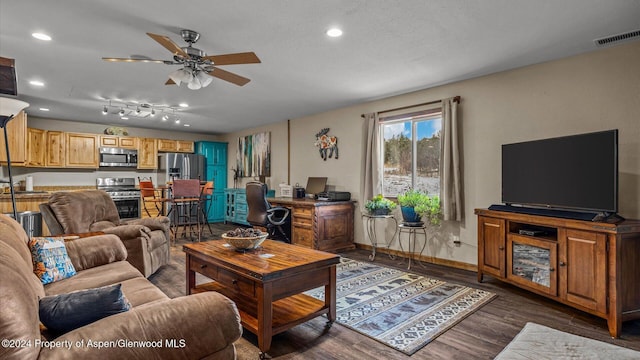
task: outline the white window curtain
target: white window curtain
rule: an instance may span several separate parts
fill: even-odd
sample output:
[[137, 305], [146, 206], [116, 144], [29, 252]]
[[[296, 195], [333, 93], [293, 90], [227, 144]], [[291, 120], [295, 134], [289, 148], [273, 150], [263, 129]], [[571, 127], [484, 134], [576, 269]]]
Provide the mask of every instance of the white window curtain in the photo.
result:
[[382, 167], [380, 163], [380, 153], [379, 118], [377, 113], [364, 114], [363, 131], [364, 136], [363, 147], [362, 164], [363, 174], [360, 186], [361, 191], [360, 198], [360, 205], [364, 213], [364, 205], [369, 199], [382, 192], [381, 185], [381, 171]]
[[450, 220], [461, 221], [464, 216], [462, 198], [462, 182], [460, 168], [460, 145], [457, 110], [457, 101], [452, 98], [442, 100], [442, 116], [441, 167], [440, 175], [441, 203], [442, 211], [444, 220]]

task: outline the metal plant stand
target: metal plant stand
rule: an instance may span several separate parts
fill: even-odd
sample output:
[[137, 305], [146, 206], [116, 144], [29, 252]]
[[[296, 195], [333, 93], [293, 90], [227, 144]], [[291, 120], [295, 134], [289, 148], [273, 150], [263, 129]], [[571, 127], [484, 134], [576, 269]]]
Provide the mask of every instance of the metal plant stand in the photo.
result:
[[[407, 269], [410, 270], [413, 261], [418, 263], [424, 267], [424, 266], [419, 259], [422, 255], [425, 248], [428, 240], [428, 236], [426, 228], [426, 224], [416, 225], [411, 226], [404, 223], [398, 224], [398, 235], [399, 243], [401, 251], [407, 255], [408, 261], [408, 265]], [[416, 232], [422, 232], [425, 238], [424, 243], [418, 255], [415, 251], [416, 247]], [[407, 252], [405, 252], [402, 246], [402, 240], [401, 233], [408, 233], [408, 237]]]
[[[381, 219], [389, 220], [393, 220], [396, 230], [398, 227], [398, 223], [394, 215], [391, 214], [387, 215], [379, 215], [363, 214], [363, 220], [365, 223], [365, 227], [372, 246], [372, 252], [369, 256], [369, 261], [374, 261], [376, 256], [376, 248], [379, 246], [384, 246], [388, 250], [393, 242], [397, 233], [397, 229], [394, 233], [390, 240], [386, 242], [386, 236], [384, 236], [384, 241], [380, 243], [377, 236], [376, 225], [376, 220]], [[395, 259], [395, 254], [394, 256], [391, 252], [387, 252], [391, 260]]]

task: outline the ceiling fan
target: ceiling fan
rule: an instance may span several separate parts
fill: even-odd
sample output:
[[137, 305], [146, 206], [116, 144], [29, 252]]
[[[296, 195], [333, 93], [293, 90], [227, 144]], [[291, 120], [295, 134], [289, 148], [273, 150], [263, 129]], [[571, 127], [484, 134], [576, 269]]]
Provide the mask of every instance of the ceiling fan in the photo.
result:
[[173, 60], [155, 60], [142, 57], [140, 58], [121, 58], [103, 57], [102, 59], [106, 61], [119, 62], [142, 62], [161, 63], [169, 65], [182, 65], [183, 67], [169, 74], [169, 80], [164, 84], [169, 85], [186, 83], [189, 88], [195, 90], [209, 85], [214, 77], [230, 82], [239, 86], [243, 86], [251, 80], [242, 76], [221, 69], [215, 66], [225, 65], [259, 63], [261, 62], [254, 52], [248, 52], [218, 55], [208, 55], [203, 51], [194, 47], [193, 44], [197, 42], [200, 37], [199, 33], [194, 30], [181, 30], [181, 36], [188, 46], [184, 47], [179, 46], [166, 36], [149, 33], [146, 34], [168, 50], [173, 54]]

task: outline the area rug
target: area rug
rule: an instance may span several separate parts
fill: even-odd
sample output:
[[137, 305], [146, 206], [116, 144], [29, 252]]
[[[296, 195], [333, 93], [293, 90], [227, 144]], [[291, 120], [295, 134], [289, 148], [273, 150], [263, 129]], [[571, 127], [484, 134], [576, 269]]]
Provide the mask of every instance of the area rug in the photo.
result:
[[[494, 298], [495, 294], [410, 273], [369, 263], [342, 258], [341, 262], [337, 267], [337, 317], [336, 322], [406, 354], [411, 355], [457, 323]], [[324, 301], [324, 288], [312, 289], [307, 294]]]
[[572, 359], [635, 360], [640, 359], [640, 352], [599, 341], [567, 333], [537, 324], [528, 322], [521, 331], [503, 350], [495, 359], [504, 360], [559, 360]]

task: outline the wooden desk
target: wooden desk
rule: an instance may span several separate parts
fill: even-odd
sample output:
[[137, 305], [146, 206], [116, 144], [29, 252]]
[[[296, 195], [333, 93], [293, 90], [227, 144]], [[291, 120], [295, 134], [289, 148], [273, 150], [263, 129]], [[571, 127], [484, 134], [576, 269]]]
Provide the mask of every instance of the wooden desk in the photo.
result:
[[354, 201], [320, 201], [306, 198], [302, 199], [283, 197], [267, 198], [273, 206], [282, 206], [291, 209], [291, 240], [293, 244], [304, 246], [318, 250], [334, 252], [355, 248], [354, 241]]

